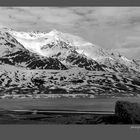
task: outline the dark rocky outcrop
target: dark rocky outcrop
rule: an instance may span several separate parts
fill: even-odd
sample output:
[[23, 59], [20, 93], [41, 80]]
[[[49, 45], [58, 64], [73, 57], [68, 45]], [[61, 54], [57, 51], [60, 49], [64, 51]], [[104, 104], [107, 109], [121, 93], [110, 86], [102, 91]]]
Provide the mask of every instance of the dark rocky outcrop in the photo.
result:
[[26, 68], [35, 69], [52, 69], [61, 70], [65, 70], [67, 69], [65, 65], [64, 65], [56, 58], [51, 58], [43, 57], [42, 55], [42, 57], [36, 54], [32, 53], [28, 51], [18, 51], [15, 53], [14, 53], [7, 55], [3, 56], [5, 57], [0, 57], [0, 62], [6, 64], [14, 65], [18, 66], [22, 66]]
[[81, 68], [85, 68], [87, 70], [100, 71], [104, 71], [104, 70], [101, 65], [99, 65], [96, 61], [92, 59], [88, 59], [86, 56], [78, 54], [79, 53], [73, 53], [67, 57], [66, 61], [71, 63], [72, 65], [76, 65]]

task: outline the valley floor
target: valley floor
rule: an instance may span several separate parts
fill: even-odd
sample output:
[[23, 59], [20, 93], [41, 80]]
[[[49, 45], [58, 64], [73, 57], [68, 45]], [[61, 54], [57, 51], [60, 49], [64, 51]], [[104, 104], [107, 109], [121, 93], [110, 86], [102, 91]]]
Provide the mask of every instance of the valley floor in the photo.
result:
[[89, 114], [71, 113], [51, 113], [47, 112], [37, 113], [34, 114], [32, 111], [32, 113], [27, 111], [28, 112], [17, 111], [19, 112], [13, 111], [6, 111], [2, 110], [4, 111], [0, 111], [0, 124], [124, 124], [113, 114]]
[[45, 98], [35, 99], [31, 99], [27, 98], [21, 99], [0, 99], [0, 124], [124, 124], [115, 116], [114, 112], [115, 106], [116, 101], [120, 100], [134, 102], [140, 102], [140, 98], [138, 97], [124, 97], [122, 98], [97, 98], [93, 99], [89, 98], [51, 98], [43, 99]]

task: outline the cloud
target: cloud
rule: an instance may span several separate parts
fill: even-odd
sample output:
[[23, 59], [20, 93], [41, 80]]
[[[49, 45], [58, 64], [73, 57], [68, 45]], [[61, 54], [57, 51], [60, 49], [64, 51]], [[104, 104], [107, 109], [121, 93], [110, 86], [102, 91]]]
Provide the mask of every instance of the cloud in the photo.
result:
[[140, 36], [128, 36], [124, 38], [122, 43], [120, 43], [120, 47], [123, 48], [128, 48], [126, 49], [131, 48], [140, 48]]
[[9, 15], [9, 19], [11, 16], [15, 21], [19, 22], [20, 21], [34, 22], [38, 22], [51, 23], [59, 24], [61, 26], [72, 26], [76, 27], [81, 26], [87, 26], [85, 25], [92, 26], [117, 26], [123, 25], [121, 26], [135, 25], [139, 23], [140, 21], [140, 8], [134, 7], [133, 8], [127, 7], [65, 7], [61, 8], [55, 7], [8, 7], [4, 8], [0, 8], [1, 17], [2, 21], [4, 18], [8, 18], [7, 15]]
[[0, 7], [0, 27], [7, 27], [12, 28], [16, 30], [30, 31], [34, 30], [45, 31], [47, 32], [53, 29], [59, 30], [63, 32], [68, 32], [72, 34], [81, 36], [86, 40], [93, 43], [98, 45], [104, 48], [118, 49], [128, 57], [136, 56], [140, 58], [137, 52], [139, 52], [140, 36], [140, 7]]
[[127, 43], [123, 45], [122, 44], [122, 48], [128, 48], [126, 49], [130, 48], [134, 48], [132, 49], [139, 48], [140, 48], [140, 41], [139, 43], [131, 42], [132, 43]]

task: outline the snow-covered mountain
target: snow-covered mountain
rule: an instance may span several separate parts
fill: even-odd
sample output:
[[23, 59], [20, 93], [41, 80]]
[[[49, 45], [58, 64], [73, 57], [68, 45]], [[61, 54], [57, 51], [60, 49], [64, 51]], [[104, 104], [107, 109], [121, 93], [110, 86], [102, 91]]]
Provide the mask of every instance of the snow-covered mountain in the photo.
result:
[[1, 47], [0, 56], [0, 89], [1, 93], [8, 93], [14, 90], [14, 94], [17, 90], [25, 91], [28, 89], [32, 90], [35, 89], [34, 93], [35, 92], [42, 92], [49, 93], [53, 92], [76, 93], [101, 94], [109, 94], [113, 95], [119, 93], [132, 93], [140, 91], [140, 64], [133, 60], [128, 59], [117, 52], [112, 50], [106, 50], [94, 44], [90, 43], [79, 37], [67, 33], [63, 33], [53, 29], [50, 33], [42, 32], [27, 32], [15, 31], [11, 29], [0, 29], [0, 49]]
[[21, 46], [23, 45], [19, 43], [7, 30], [3, 29], [1, 29], [0, 32], [0, 57], [1, 57], [8, 54], [13, 53], [17, 51], [23, 50], [24, 51], [25, 50], [23, 46]]
[[29, 50], [24, 47], [24, 44], [22, 44], [15, 38], [14, 37], [10, 32], [11, 32], [11, 30], [3, 29], [0, 32], [0, 50], [1, 48], [0, 55], [0, 62], [3, 63], [13, 65], [20, 66], [33, 69], [33, 68], [40, 69], [66, 69], [66, 68], [59, 60], [55, 58], [45, 57], [41, 55], [39, 55], [35, 52]]
[[31, 70], [27, 69], [8, 65], [0, 65], [0, 92], [1, 96], [14, 95], [20, 94], [21, 95], [25, 94], [26, 95], [47, 94], [87, 94], [97, 96], [108, 96], [112, 97], [121, 96], [134, 96], [138, 94], [139, 94], [140, 88], [140, 76], [136, 75], [138, 76], [133, 77], [130, 75], [123, 75], [120, 73], [113, 73], [102, 71], [90, 71], [83, 68], [72, 68], [68, 70], [49, 70], [51, 69], [43, 70], [35, 70], [37, 69]]
[[[99, 64], [101, 68], [100, 69], [117, 71], [124, 72], [133, 70], [138, 71], [140, 71], [140, 67], [133, 61], [128, 59], [124, 56], [122, 56], [118, 53], [119, 52], [106, 50], [98, 46], [88, 42], [81, 38], [67, 33], [63, 33], [56, 30], [52, 30], [52, 31], [48, 33], [42, 32], [19, 32], [11, 30], [8, 32], [21, 44], [29, 51], [45, 57], [51, 57], [56, 58], [65, 65], [70, 65], [69, 58], [70, 58], [74, 55], [74, 59], [84, 58], [89, 64], [92, 60], [92, 64], [93, 62], [95, 66], [96, 65], [95, 63]], [[84, 65], [87, 65], [86, 61]], [[90, 69], [93, 70], [93, 68]]]

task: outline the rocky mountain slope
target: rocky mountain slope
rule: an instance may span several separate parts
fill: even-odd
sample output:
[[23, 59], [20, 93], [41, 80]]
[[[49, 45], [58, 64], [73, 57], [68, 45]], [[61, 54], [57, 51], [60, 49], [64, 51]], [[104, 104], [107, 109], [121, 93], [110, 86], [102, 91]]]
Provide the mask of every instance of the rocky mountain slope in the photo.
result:
[[140, 90], [140, 65], [133, 60], [130, 60], [115, 51], [111, 51], [105, 50], [91, 43], [87, 42], [81, 38], [76, 36], [54, 30], [48, 33], [42, 32], [20, 32], [8, 29], [0, 29], [0, 46], [1, 50], [0, 55], [0, 95], [13, 94], [36, 94], [65, 93], [63, 94], [70, 93], [74, 94], [85, 93], [95, 95], [107, 95], [116, 96], [121, 94], [126, 96], [131, 95], [136, 95]]
[[23, 68], [21, 68], [13, 66], [6, 65], [4, 66], [0, 66], [0, 91], [1, 95], [10, 94], [8, 95], [23, 94], [56, 94], [91, 94], [97, 96], [101, 95], [106, 96], [133, 96], [137, 94], [140, 90], [140, 77], [133, 77], [129, 75], [123, 75], [119, 73], [113, 73], [102, 71], [90, 71], [83, 68], [74, 68], [67, 70], [35, 70], [31, 70]]
[[[52, 31], [48, 33], [42, 32], [33, 32], [29, 33], [25, 32], [17, 32], [12, 30], [8, 32], [28, 50], [42, 56], [56, 58], [65, 65], [66, 64], [70, 65], [72, 64], [68, 61], [71, 56], [79, 56], [76, 58], [84, 58], [86, 62], [98, 63], [99, 65], [103, 67], [101, 68], [108, 71], [109, 69], [114, 71], [121, 72], [131, 71], [135, 70], [136, 71], [140, 71], [140, 67], [133, 61], [128, 59], [117, 52], [112, 50], [113, 51], [106, 50], [102, 48], [91, 43], [87, 42], [81, 38], [67, 33], [63, 33], [56, 30], [52, 30]], [[91, 70], [93, 70], [92, 67]]]

